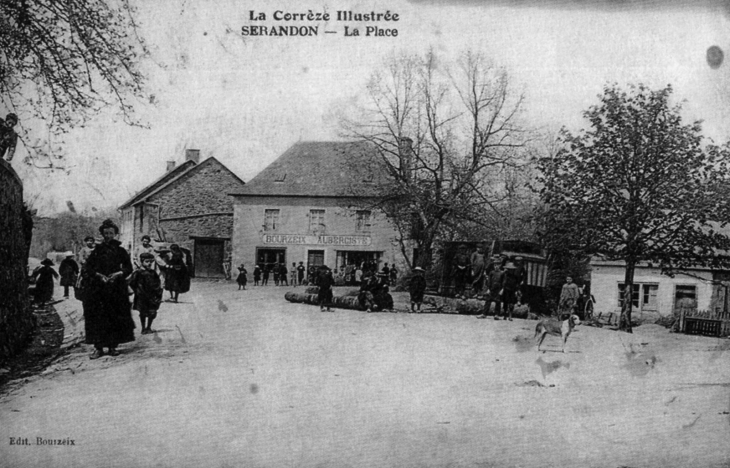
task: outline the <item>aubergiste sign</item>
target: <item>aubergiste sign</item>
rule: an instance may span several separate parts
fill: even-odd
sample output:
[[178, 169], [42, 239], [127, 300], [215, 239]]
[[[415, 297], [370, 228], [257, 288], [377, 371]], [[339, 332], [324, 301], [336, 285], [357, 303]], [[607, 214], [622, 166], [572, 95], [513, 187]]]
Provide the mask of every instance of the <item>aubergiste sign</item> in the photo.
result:
[[367, 246], [371, 245], [372, 241], [370, 236], [334, 235], [298, 235], [276, 234], [263, 234], [262, 238], [263, 244], [277, 244], [300, 245], [325, 245], [348, 246]]

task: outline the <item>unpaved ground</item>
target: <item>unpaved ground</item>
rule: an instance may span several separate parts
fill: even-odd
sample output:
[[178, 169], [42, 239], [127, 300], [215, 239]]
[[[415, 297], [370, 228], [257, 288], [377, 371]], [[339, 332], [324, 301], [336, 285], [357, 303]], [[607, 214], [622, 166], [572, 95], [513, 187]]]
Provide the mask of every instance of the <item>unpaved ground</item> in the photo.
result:
[[[122, 356], [89, 361], [86, 347], [75, 348], [48, 371], [1, 398], [0, 466], [149, 467], [372, 467], [455, 467], [550, 466], [601, 467], [730, 466], [730, 340], [674, 335], [657, 326], [638, 327], [632, 335], [581, 326], [569, 340], [566, 354], [559, 353], [559, 339], [546, 338], [547, 353], [537, 354], [532, 339], [535, 321], [498, 322], [457, 315], [336, 312], [323, 314], [315, 307], [284, 302], [285, 288], [269, 287], [240, 292], [230, 283], [194, 283], [194, 292], [183, 296], [184, 304], [165, 304], [155, 325], [158, 331], [122, 348]], [[33, 445], [37, 438], [74, 440], [74, 445]], [[9, 445], [10, 437], [27, 439], [31, 445]]]

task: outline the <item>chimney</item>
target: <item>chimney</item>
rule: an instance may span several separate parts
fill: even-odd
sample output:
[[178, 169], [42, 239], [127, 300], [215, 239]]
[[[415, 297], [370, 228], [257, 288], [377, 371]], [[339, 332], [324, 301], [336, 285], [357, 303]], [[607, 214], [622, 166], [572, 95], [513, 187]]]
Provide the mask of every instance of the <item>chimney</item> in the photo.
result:
[[192, 161], [196, 164], [200, 163], [199, 162], [200, 154], [200, 150], [198, 149], [186, 149], [185, 154], [185, 160], [188, 161]]
[[167, 165], [166, 172], [168, 172], [172, 171], [175, 167], [176, 164], [175, 161], [167, 161]]

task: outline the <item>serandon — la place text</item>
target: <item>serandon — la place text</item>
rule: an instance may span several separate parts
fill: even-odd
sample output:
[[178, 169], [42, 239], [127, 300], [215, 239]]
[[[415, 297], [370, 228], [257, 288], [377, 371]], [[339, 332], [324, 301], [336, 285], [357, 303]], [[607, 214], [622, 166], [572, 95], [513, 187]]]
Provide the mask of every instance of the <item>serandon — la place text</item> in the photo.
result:
[[[399, 14], [387, 10], [383, 12], [358, 12], [347, 10], [338, 10], [333, 13], [325, 11], [320, 13], [308, 9], [305, 13], [276, 10], [270, 18], [265, 12], [249, 11], [249, 21], [254, 22], [263, 22], [271, 19], [278, 22], [291, 22], [328, 23], [332, 21], [352, 23], [344, 25], [344, 37], [398, 37], [398, 29], [390, 27], [384, 27], [380, 24], [374, 23], [387, 23], [400, 21]], [[337, 34], [338, 30], [324, 30], [325, 25], [316, 24], [302, 25], [283, 24], [270, 26], [258, 25], [245, 25], [240, 29], [243, 36], [308, 37], [320, 35], [320, 25], [326, 34]]]

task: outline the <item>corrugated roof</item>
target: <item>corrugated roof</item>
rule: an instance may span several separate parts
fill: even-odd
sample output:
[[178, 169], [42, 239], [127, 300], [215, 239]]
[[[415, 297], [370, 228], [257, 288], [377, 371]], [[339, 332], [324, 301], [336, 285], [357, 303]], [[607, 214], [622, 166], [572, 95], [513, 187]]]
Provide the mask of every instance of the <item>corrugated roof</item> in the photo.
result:
[[347, 197], [351, 196], [376, 196], [380, 194], [384, 185], [389, 179], [385, 164], [372, 146], [364, 142], [299, 142], [292, 146], [254, 178], [250, 180], [242, 190], [231, 195]]

